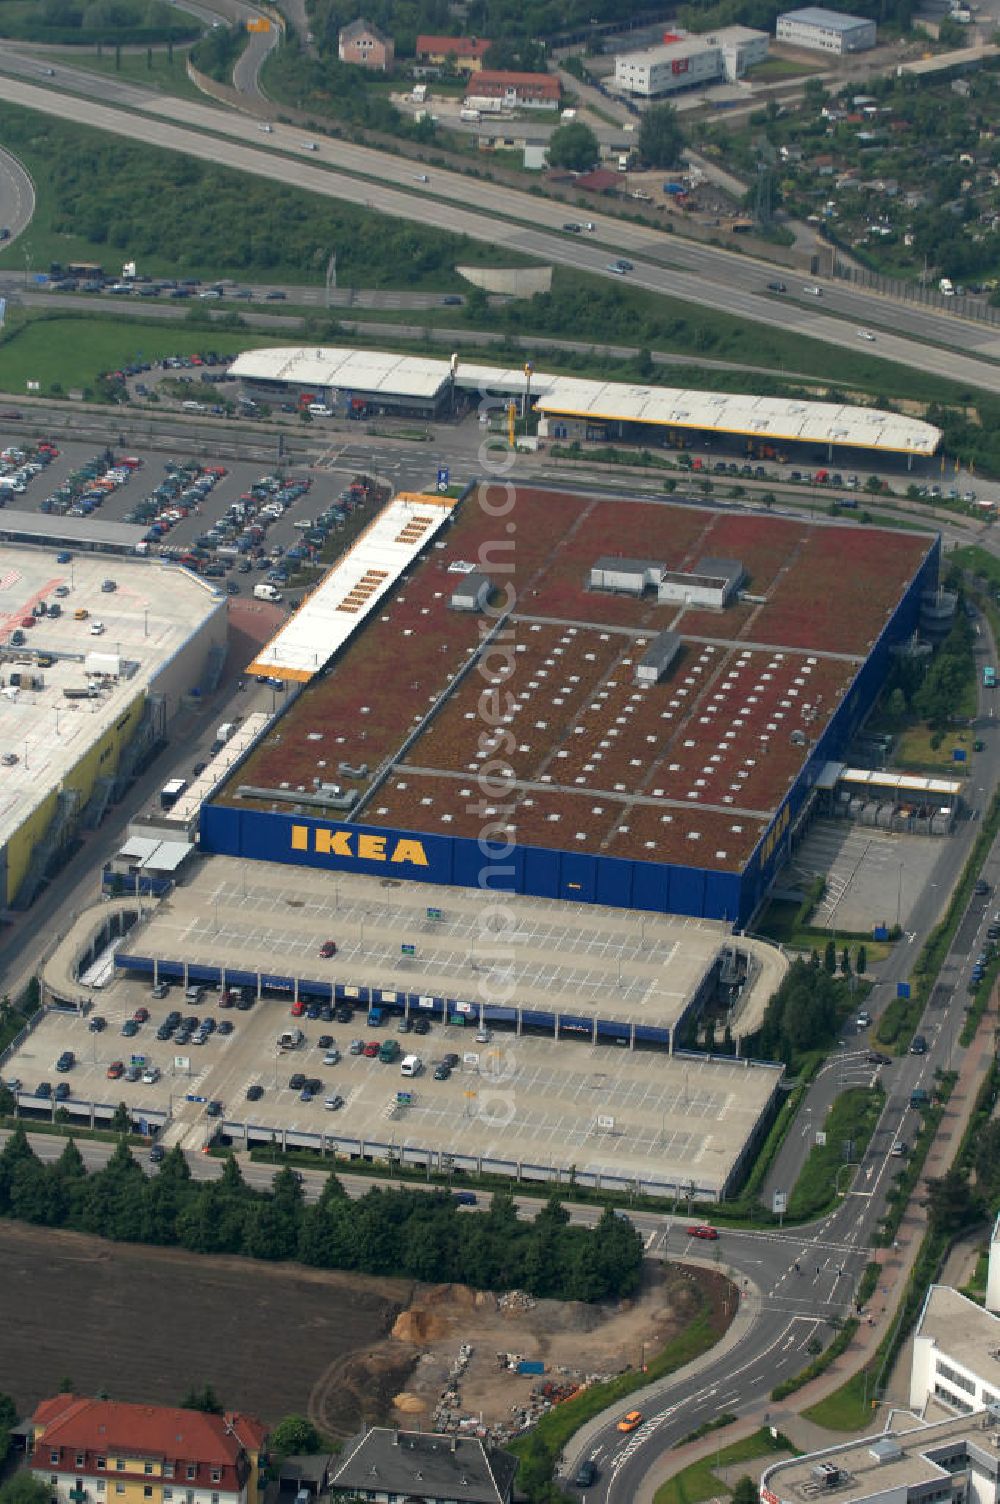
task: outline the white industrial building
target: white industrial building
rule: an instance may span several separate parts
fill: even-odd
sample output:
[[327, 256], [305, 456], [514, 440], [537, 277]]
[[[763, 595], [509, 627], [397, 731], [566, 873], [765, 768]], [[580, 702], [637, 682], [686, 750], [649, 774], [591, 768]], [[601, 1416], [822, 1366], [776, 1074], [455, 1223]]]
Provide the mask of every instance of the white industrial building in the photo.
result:
[[[80, 552], [64, 553], [55, 562], [50, 549], [0, 545], [0, 574], [6, 582], [0, 607], [0, 907], [27, 906], [77, 830], [98, 825], [109, 802], [117, 798], [193, 695], [210, 693], [221, 675], [227, 646], [227, 603], [212, 584], [168, 563]], [[89, 522], [82, 522], [78, 546], [88, 546]]]
[[893, 1414], [892, 1429], [766, 1467], [761, 1477], [759, 1495], [762, 1504], [817, 1504], [818, 1499], [829, 1499], [834, 1504], [930, 1504], [997, 1504], [1000, 1499], [1000, 1430], [997, 1413], [989, 1410], [927, 1424], [905, 1412]]
[[960, 1414], [1000, 1405], [1000, 1217], [992, 1233], [985, 1309], [950, 1287], [934, 1285], [928, 1291], [913, 1339], [910, 1384], [910, 1406], [921, 1415], [934, 1402]]
[[747, 70], [767, 57], [769, 45], [768, 34], [739, 25], [699, 36], [682, 36], [651, 49], [619, 55], [615, 60], [615, 84], [620, 90], [640, 97], [653, 98], [695, 86], [724, 80], [732, 82], [743, 76]]
[[429, 417], [475, 404], [501, 418], [507, 399], [529, 404], [539, 414], [539, 438], [657, 441], [675, 435], [686, 443], [699, 434], [732, 436], [746, 451], [755, 444], [826, 445], [829, 452], [855, 450], [926, 459], [938, 450], [942, 431], [921, 419], [880, 409], [835, 403], [589, 380], [515, 367], [495, 367], [473, 362], [406, 356], [393, 352], [316, 346], [263, 349], [242, 352], [229, 368], [248, 393], [279, 401], [308, 394], [341, 411], [360, 400], [393, 412], [411, 411]]
[[819, 7], [811, 6], [779, 15], [776, 24], [776, 40], [796, 47], [840, 55], [868, 50], [875, 47], [877, 38], [876, 23], [872, 20]]

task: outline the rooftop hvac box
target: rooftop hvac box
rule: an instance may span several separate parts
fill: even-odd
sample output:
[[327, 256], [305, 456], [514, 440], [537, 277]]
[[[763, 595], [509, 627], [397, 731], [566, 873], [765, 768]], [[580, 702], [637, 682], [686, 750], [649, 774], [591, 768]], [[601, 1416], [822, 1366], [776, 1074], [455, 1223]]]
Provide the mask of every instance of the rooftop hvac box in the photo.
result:
[[121, 662], [119, 654], [92, 652], [85, 655], [84, 666], [86, 674], [98, 674], [114, 678], [121, 678]]

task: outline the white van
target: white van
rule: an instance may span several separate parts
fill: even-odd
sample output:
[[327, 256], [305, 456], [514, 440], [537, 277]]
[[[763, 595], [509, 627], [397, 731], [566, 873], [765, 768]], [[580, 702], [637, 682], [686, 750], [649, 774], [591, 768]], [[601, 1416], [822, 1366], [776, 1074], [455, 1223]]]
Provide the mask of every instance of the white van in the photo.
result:
[[307, 411], [310, 415], [320, 417], [328, 417], [333, 416], [333, 409], [325, 403], [319, 402], [308, 403]]
[[414, 1054], [408, 1054], [402, 1060], [400, 1066], [400, 1072], [402, 1076], [409, 1077], [413, 1077], [419, 1075], [423, 1069], [423, 1064], [421, 1058]]
[[278, 1048], [282, 1051], [294, 1050], [303, 1043], [304, 1037], [301, 1029], [295, 1027], [283, 1031], [278, 1038]]
[[939, 281], [939, 291], [941, 295], [948, 297], [955, 296], [955, 290], [952, 281], [946, 277], [942, 277]]

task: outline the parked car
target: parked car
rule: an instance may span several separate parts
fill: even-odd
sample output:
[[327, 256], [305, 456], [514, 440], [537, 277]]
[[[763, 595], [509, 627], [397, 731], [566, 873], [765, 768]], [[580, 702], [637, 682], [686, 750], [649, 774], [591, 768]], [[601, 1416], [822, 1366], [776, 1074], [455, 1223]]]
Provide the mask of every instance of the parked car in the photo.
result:
[[260, 1100], [264, 1094], [264, 1088], [258, 1083], [253, 1083], [247, 1088], [246, 1095], [246, 1100], [253, 1102]]
[[55, 1069], [61, 1073], [66, 1073], [72, 1070], [75, 1063], [75, 1057], [74, 1052], [67, 1050], [60, 1055], [56, 1063]]
[[337, 954], [337, 945], [335, 941], [331, 940], [327, 940], [322, 945], [319, 953], [322, 958], [329, 958]]
[[289, 1089], [295, 1091], [301, 1091], [305, 1085], [306, 1078], [304, 1074], [300, 1072], [296, 1072], [290, 1078], [288, 1084]]
[[206, 1115], [212, 1118], [217, 1118], [223, 1115], [224, 1105], [220, 1100], [215, 1099], [208, 1102], [206, 1106]]
[[90, 1032], [97, 1033], [103, 1032], [106, 1027], [106, 1021], [101, 1015], [93, 1015], [88, 1022], [88, 1028]]
[[110, 1063], [106, 1071], [106, 1077], [111, 1080], [116, 1080], [122, 1077], [124, 1073], [124, 1065], [121, 1060], [117, 1060]]

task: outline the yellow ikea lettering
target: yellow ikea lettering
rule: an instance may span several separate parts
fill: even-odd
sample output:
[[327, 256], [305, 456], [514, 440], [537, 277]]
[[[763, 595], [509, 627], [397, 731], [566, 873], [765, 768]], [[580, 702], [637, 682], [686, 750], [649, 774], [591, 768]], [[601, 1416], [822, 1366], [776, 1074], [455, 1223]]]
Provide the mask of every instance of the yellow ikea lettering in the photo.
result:
[[428, 867], [428, 859], [421, 843], [414, 840], [405, 840], [401, 839], [394, 849], [390, 860], [395, 863], [408, 863]]
[[316, 829], [315, 834], [314, 850], [319, 854], [346, 856], [353, 856], [350, 844], [350, 832], [342, 830]]
[[[406, 864], [427, 867], [429, 862], [421, 841], [410, 839], [398, 839], [391, 851], [387, 851], [387, 837], [342, 829], [338, 830], [314, 828], [312, 849], [316, 854], [398, 864]], [[291, 828], [291, 849], [298, 851], [308, 851], [310, 827], [294, 824]], [[351, 845], [356, 835], [357, 851]]]

